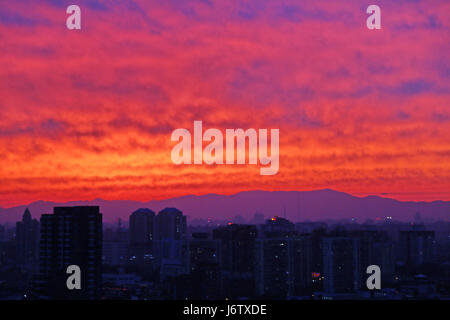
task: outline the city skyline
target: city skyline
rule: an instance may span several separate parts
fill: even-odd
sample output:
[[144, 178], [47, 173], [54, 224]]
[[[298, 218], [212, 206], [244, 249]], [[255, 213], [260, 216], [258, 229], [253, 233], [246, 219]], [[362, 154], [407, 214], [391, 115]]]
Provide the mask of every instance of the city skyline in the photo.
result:
[[[23, 310], [62, 317], [66, 311], [85, 317], [94, 306], [123, 319], [133, 313], [170, 318], [234, 318], [289, 319], [311, 311], [322, 316], [357, 314], [356, 303], [385, 317], [396, 301], [414, 300], [402, 309], [413, 311], [450, 300], [450, 0], [343, 0], [339, 1], [291, 0], [0, 0], [0, 302], [12, 308], [14, 316]], [[62, 313], [49, 308], [58, 305], [67, 307]]]
[[[240, 299], [337, 300], [387, 300], [448, 299], [448, 222], [426, 224], [416, 215], [414, 223], [387, 221], [378, 224], [347, 222], [334, 223], [316, 222], [295, 223], [282, 217], [267, 219], [256, 213], [253, 221], [219, 225], [187, 226], [185, 214], [176, 208], [165, 208], [157, 212], [143, 208], [128, 213], [129, 227], [124, 227], [120, 220], [115, 227], [102, 224], [102, 210], [97, 206], [53, 207], [53, 214], [44, 214], [38, 223], [27, 208], [17, 226], [17, 237], [8, 229], [0, 234], [0, 300], [46, 300], [205, 300]], [[77, 289], [71, 288], [66, 282], [68, 267], [81, 269], [81, 286]], [[369, 266], [378, 268], [380, 285], [373, 291], [366, 282]], [[29, 236], [24, 237], [24, 229], [30, 229]], [[40, 225], [40, 231], [36, 235], [35, 227]], [[39, 260], [35, 249], [38, 245]]]

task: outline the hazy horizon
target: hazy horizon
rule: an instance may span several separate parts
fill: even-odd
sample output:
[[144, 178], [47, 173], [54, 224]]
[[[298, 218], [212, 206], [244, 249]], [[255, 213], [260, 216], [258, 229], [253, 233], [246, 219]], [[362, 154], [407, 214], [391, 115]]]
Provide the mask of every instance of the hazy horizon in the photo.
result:
[[176, 207], [181, 210], [192, 219], [202, 218], [221, 219], [229, 219], [239, 215], [249, 218], [256, 212], [262, 213], [266, 216], [284, 216], [285, 212], [287, 218], [294, 220], [298, 219], [302, 220], [335, 220], [355, 218], [359, 220], [372, 219], [382, 220], [389, 216], [396, 220], [405, 221], [411, 219], [418, 211], [427, 219], [448, 219], [450, 210], [450, 201], [419, 202], [411, 201], [401, 201], [389, 198], [376, 196], [369, 196], [361, 197], [330, 189], [321, 189], [319, 190], [295, 191], [271, 191], [255, 190], [238, 192], [230, 195], [223, 195], [210, 193], [203, 195], [188, 195], [172, 198], [146, 201], [122, 200], [111, 200], [99, 199], [63, 202], [39, 201], [14, 207], [0, 209], [0, 221], [19, 219], [25, 208], [29, 208], [34, 216], [39, 216], [44, 213], [51, 213], [54, 206], [81, 206], [91, 205], [100, 206], [105, 221], [114, 221], [119, 218], [126, 219], [133, 211], [142, 207], [148, 207], [156, 212], [166, 207]]

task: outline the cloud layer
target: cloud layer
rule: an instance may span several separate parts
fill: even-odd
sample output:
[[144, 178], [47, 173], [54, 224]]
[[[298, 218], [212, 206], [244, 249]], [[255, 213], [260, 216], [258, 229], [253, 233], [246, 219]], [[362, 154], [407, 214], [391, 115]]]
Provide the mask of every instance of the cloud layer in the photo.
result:
[[[362, 1], [197, 0], [185, 1], [113, 0], [76, 0], [82, 10], [82, 31], [68, 31], [65, 26], [67, 1], [51, 0], [39, 1], [21, 0], [3, 2], [0, 8], [0, 206], [9, 206], [42, 199], [58, 201], [94, 198], [148, 200], [189, 194], [224, 193], [254, 189], [279, 190], [331, 188], [356, 194], [385, 194], [399, 199], [418, 200], [450, 199], [450, 56], [449, 2], [444, 0], [377, 1], [382, 10], [382, 30], [370, 31], [365, 26], [367, 4]], [[194, 120], [202, 120], [205, 128], [280, 128], [280, 170], [277, 176], [260, 176], [257, 166], [174, 166], [170, 159], [171, 148], [170, 135], [174, 129], [184, 127], [192, 130]]]

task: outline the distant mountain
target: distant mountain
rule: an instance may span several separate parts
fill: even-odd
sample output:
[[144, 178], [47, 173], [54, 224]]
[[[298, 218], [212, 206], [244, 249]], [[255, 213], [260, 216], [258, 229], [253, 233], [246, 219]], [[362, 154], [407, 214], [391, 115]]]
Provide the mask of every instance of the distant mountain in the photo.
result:
[[0, 208], [0, 223], [13, 222], [20, 220], [25, 209], [29, 208], [34, 218], [39, 218], [42, 213], [52, 213], [54, 206], [69, 206], [92, 205], [100, 206], [105, 221], [111, 222], [121, 218], [127, 220], [131, 212], [139, 208], [146, 207], [158, 211], [166, 207], [176, 207], [183, 211], [190, 219], [205, 218], [231, 219], [237, 215], [247, 218], [252, 217], [255, 212], [263, 213], [267, 218], [274, 215], [285, 216], [293, 221], [333, 219], [334, 220], [354, 218], [361, 222], [370, 219], [383, 218], [390, 215], [396, 220], [410, 221], [418, 211], [424, 219], [436, 219], [449, 220], [450, 214], [450, 201], [418, 202], [407, 202], [375, 196], [357, 197], [349, 194], [328, 189], [309, 191], [250, 191], [242, 192], [232, 195], [224, 195], [210, 194], [198, 196], [191, 195], [163, 200], [157, 200], [146, 202], [119, 200], [110, 201], [99, 199], [88, 201], [76, 201], [61, 203], [39, 201], [26, 205], [10, 208]]

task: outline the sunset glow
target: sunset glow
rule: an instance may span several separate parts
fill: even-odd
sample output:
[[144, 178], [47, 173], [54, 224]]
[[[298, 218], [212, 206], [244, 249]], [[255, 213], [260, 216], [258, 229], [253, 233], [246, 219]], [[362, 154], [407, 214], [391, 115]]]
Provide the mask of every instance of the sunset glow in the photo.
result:
[[[305, 190], [329, 188], [358, 195], [376, 194], [403, 200], [450, 200], [450, 24], [450, 2], [445, 0], [419, 0], [410, 6], [408, 1], [377, 1], [383, 9], [383, 28], [372, 32], [365, 27], [365, 5], [358, 1], [339, 1], [323, 4], [319, 1], [211, 1], [159, 1], [139, 0], [77, 1], [83, 11], [83, 30], [69, 32], [65, 26], [67, 1], [28, 1], [1, 1], [0, 14], [0, 206], [7, 207], [39, 200], [65, 201], [101, 198], [108, 199], [152, 200], [184, 195], [212, 193], [229, 194], [246, 190]], [[257, 165], [174, 165], [171, 160], [171, 132], [177, 128], [193, 129], [194, 120], [201, 120], [207, 128], [280, 128], [280, 161], [278, 175], [261, 176]]]

